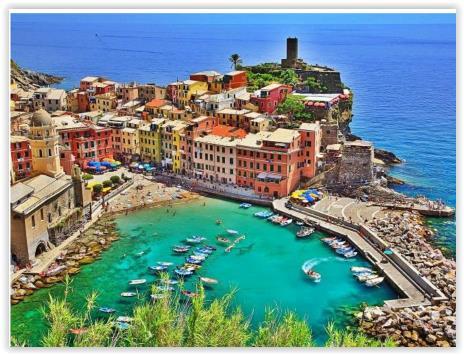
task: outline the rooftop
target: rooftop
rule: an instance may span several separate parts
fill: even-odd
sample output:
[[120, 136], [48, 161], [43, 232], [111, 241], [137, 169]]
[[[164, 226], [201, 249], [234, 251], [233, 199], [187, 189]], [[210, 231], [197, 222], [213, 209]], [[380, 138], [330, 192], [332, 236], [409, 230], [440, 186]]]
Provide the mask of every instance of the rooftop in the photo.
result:
[[10, 137], [10, 142], [12, 143], [16, 143], [25, 142], [29, 140], [27, 137], [23, 136], [17, 136], [15, 135]]
[[85, 128], [86, 126], [85, 124], [74, 117], [73, 117], [69, 115], [62, 115], [64, 116], [55, 117], [54, 120], [55, 125], [57, 130], [73, 129], [80, 128]]
[[299, 126], [299, 130], [310, 131], [315, 131], [320, 128], [320, 125], [317, 123], [303, 123]]
[[211, 134], [218, 136], [227, 137], [231, 137], [244, 138], [247, 134], [247, 133], [244, 129], [231, 126], [223, 125], [218, 125], [214, 127], [213, 128]]
[[264, 138], [264, 140], [272, 142], [281, 143], [290, 143], [296, 138], [300, 135], [299, 134], [298, 132], [292, 129], [289, 129], [279, 128], [274, 131], [270, 133], [269, 137]]
[[168, 101], [163, 99], [152, 99], [152, 100], [147, 103], [146, 103], [145, 107], [148, 108], [156, 108], [164, 106], [168, 103]]
[[219, 114], [231, 114], [240, 115], [244, 115], [252, 111], [245, 109], [238, 110], [234, 109], [226, 108], [216, 112]]
[[234, 70], [236, 71], [232, 71], [225, 74], [226, 75], [233, 76], [246, 72], [244, 71], [240, 71]]
[[357, 141], [348, 141], [344, 143], [344, 146], [349, 147], [357, 146], [362, 147], [372, 147], [372, 143], [367, 141], [359, 140], [355, 140]]
[[284, 85], [285, 84], [277, 83], [273, 83], [271, 84], [270, 84], [260, 89], [260, 91], [269, 91], [280, 87]]
[[98, 80], [100, 78], [92, 76], [86, 76], [88, 77], [84, 77], [84, 78], [80, 80], [82, 81], [89, 82], [93, 82]]
[[198, 75], [213, 76], [217, 76], [222, 75], [218, 72], [213, 70], [207, 70], [205, 71], [201, 71], [196, 73], [190, 74], [193, 75]]
[[261, 148], [263, 139], [265, 139], [272, 133], [268, 132], [262, 132], [264, 131], [254, 134], [250, 133], [246, 135], [247, 136], [243, 139], [242, 139], [239, 145], [243, 147], [250, 148]]
[[227, 146], [232, 147], [237, 145], [241, 140], [240, 138], [230, 137], [219, 136], [211, 134], [203, 137], [198, 137], [194, 140], [197, 142], [212, 144], [223, 146]]

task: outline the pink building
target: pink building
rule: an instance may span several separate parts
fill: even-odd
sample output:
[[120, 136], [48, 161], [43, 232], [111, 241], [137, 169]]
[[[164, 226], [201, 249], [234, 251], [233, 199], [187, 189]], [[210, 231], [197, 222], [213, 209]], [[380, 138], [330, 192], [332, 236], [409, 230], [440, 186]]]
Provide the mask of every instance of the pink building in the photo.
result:
[[265, 112], [270, 114], [274, 112], [279, 104], [284, 101], [286, 97], [292, 90], [291, 86], [277, 83], [274, 83], [262, 88], [254, 93], [251, 97], [250, 102], [258, 107], [259, 111], [264, 113]]
[[317, 162], [318, 156], [320, 152], [322, 131], [318, 121], [315, 123], [302, 123], [298, 130], [301, 136], [301, 144], [303, 156], [303, 161], [302, 176], [306, 178], [311, 178], [316, 175], [317, 167]]

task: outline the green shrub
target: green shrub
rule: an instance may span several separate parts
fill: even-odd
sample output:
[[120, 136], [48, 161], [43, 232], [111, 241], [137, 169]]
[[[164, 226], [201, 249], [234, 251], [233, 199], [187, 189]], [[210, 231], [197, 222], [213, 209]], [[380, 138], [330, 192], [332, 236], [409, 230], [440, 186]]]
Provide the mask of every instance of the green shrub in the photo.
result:
[[115, 185], [120, 183], [121, 182], [121, 178], [119, 176], [115, 175], [113, 176], [111, 176], [110, 179], [113, 184], [115, 184]]
[[111, 187], [112, 187], [113, 184], [111, 180], [107, 180], [103, 181], [103, 186], [104, 188]]
[[103, 188], [102, 184], [97, 184], [93, 186], [93, 191], [96, 195], [97, 194], [101, 193]]
[[82, 178], [85, 180], [90, 180], [94, 178], [95, 177], [91, 174], [85, 173], [87, 174], [83, 174]]

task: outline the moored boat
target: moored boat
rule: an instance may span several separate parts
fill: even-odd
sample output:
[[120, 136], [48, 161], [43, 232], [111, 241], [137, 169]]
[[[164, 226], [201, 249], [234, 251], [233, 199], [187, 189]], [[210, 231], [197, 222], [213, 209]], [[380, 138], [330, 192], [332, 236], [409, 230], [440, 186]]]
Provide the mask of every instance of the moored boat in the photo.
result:
[[171, 262], [158, 261], [157, 264], [161, 266], [165, 266], [168, 267], [174, 264]]
[[375, 271], [371, 268], [363, 267], [352, 266], [350, 270], [354, 273], [358, 273], [367, 272], [373, 273]]
[[197, 297], [198, 295], [197, 293], [190, 291], [186, 290], [182, 290], [181, 293], [186, 296], [190, 298]]
[[193, 236], [191, 237], [187, 238], [184, 240], [188, 243], [193, 244], [199, 244], [205, 240], [207, 239], [201, 236]]
[[154, 301], [162, 299], [167, 297], [169, 295], [162, 293], [164, 294], [151, 294], [150, 297], [152, 301]]
[[117, 322], [128, 323], [132, 322], [133, 318], [128, 316], [119, 316], [116, 320]]
[[161, 286], [157, 286], [156, 289], [160, 291], [172, 291], [175, 289], [171, 286], [167, 285], [159, 285]]
[[241, 203], [239, 206], [239, 208], [242, 208], [247, 209], [251, 207], [253, 205], [249, 203]]
[[376, 273], [371, 273], [373, 274], [363, 274], [355, 275], [358, 281], [362, 282], [379, 277], [380, 276]]
[[358, 254], [357, 251], [353, 251], [355, 250], [351, 251], [350, 251], [342, 255], [346, 258], [352, 258], [356, 256]]
[[299, 238], [304, 238], [309, 236], [314, 232], [314, 228], [308, 227], [303, 227], [305, 226], [301, 227], [299, 231], [297, 231], [296, 236]]
[[105, 313], [114, 313], [116, 310], [114, 308], [104, 307], [100, 307], [99, 310], [100, 312]]
[[208, 284], [217, 284], [218, 282], [218, 280], [213, 278], [203, 277], [199, 277], [199, 278], [203, 283]]
[[227, 244], [231, 242], [228, 238], [223, 237], [219, 236], [217, 236], [216, 239], [219, 243]]
[[121, 295], [123, 297], [133, 297], [137, 295], [137, 293], [135, 292], [122, 292]]
[[136, 279], [132, 280], [128, 283], [131, 285], [139, 285], [144, 284], [146, 283], [146, 279]]
[[177, 269], [173, 271], [176, 272], [174, 273], [181, 277], [190, 276], [194, 273], [193, 272], [192, 270], [181, 269]]
[[227, 229], [227, 231], [226, 229], [227, 233], [232, 234], [230, 235], [235, 235], [239, 233], [238, 231], [231, 229]]
[[378, 285], [383, 282], [385, 278], [383, 277], [378, 277], [376, 278], [370, 279], [365, 282], [364, 284], [369, 287], [372, 287]]
[[274, 213], [270, 211], [259, 211], [261, 212], [256, 212], [254, 215], [255, 217], [262, 218], [262, 219], [269, 218], [274, 215]]
[[290, 225], [293, 221], [293, 219], [286, 219], [280, 222], [281, 227], [282, 226], [286, 226]]
[[173, 252], [177, 253], [178, 254], [182, 254], [187, 253], [190, 249], [190, 247], [188, 246], [176, 246], [172, 248]]
[[166, 266], [157, 265], [155, 266], [150, 266], [147, 268], [151, 271], [156, 272], [160, 272], [165, 271], [169, 268]]

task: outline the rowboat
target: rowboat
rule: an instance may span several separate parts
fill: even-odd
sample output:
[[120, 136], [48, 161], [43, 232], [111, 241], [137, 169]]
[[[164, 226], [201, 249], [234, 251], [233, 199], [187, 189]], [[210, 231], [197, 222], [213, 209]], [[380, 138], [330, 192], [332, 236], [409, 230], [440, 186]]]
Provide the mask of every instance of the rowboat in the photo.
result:
[[133, 297], [137, 295], [137, 293], [135, 292], [122, 292], [121, 295], [123, 297]]
[[156, 263], [161, 266], [165, 266], [167, 267], [173, 265], [173, 264], [172, 262], [168, 262], [160, 261]]
[[206, 250], [209, 250], [211, 252], [217, 250], [217, 248], [211, 245], [204, 245], [202, 248]]
[[292, 219], [286, 219], [281, 222], [280, 223], [281, 226], [286, 226], [290, 225], [293, 221]]
[[303, 226], [304, 224], [304, 222], [300, 221], [296, 221], [298, 222], [294, 222], [299, 226]]
[[150, 296], [153, 301], [154, 301], [165, 298], [169, 295], [166, 294], [151, 294]]
[[186, 290], [182, 290], [181, 293], [186, 296], [190, 298], [197, 297], [198, 295], [197, 293], [190, 291]]
[[252, 205], [249, 203], [241, 203], [239, 206], [239, 208], [242, 208], [247, 209], [251, 207]]
[[103, 307], [99, 308], [99, 311], [105, 313], [114, 313], [116, 310], [112, 308], [106, 307]]
[[210, 255], [208, 254], [197, 251], [193, 251], [193, 256], [201, 257], [201, 258], [205, 259]]
[[216, 240], [221, 243], [226, 244], [230, 243], [231, 242], [228, 238], [224, 238], [224, 237], [219, 236], [215, 238], [217, 239]]
[[226, 232], [232, 235], [235, 235], [239, 233], [238, 231], [230, 229], [225, 230], [228, 231]]
[[155, 266], [150, 266], [147, 268], [151, 271], [156, 272], [160, 272], [165, 271], [169, 268], [166, 266], [157, 265]]
[[376, 278], [370, 279], [365, 282], [365, 285], [369, 287], [372, 287], [378, 285], [384, 281], [384, 277], [378, 277]]
[[191, 258], [195, 260], [202, 261], [206, 260], [206, 257], [208, 256], [192, 255], [188, 258]]
[[177, 275], [182, 277], [187, 276], [189, 276], [193, 274], [193, 271], [189, 270], [181, 269], [177, 269], [173, 271], [177, 274]]
[[299, 238], [303, 238], [309, 236], [314, 232], [314, 228], [306, 227], [301, 227], [301, 228], [296, 234], [297, 237]]
[[335, 250], [337, 254], [341, 254], [343, 255], [347, 253], [356, 250], [352, 247], [342, 247], [344, 248], [339, 248]]
[[140, 285], [146, 283], [146, 279], [134, 279], [136, 280], [132, 280], [128, 283], [131, 285]]
[[190, 248], [191, 247], [185, 246], [176, 246], [172, 249], [173, 251], [174, 252], [178, 254], [183, 254], [188, 252]]
[[133, 318], [126, 316], [119, 316], [116, 320], [117, 322], [128, 323], [132, 322]]
[[158, 282], [165, 284], [170, 285], [178, 284], [178, 281], [176, 280], [166, 279], [162, 279]]
[[371, 273], [373, 274], [364, 274], [356, 275], [357, 280], [361, 282], [365, 282], [365, 281], [379, 277], [379, 275], [375, 273]]
[[203, 283], [210, 284], [217, 284], [218, 282], [218, 280], [213, 278], [203, 277], [199, 277], [199, 278]]
[[205, 240], [206, 240], [206, 238], [199, 236], [193, 236], [189, 238], [186, 238], [185, 240], [186, 242], [192, 244], [198, 244]]
[[353, 251], [355, 250], [351, 251], [350, 251], [342, 255], [346, 258], [350, 258], [354, 257], [358, 254], [357, 251]]
[[270, 211], [259, 211], [261, 212], [257, 212], [253, 215], [256, 217], [266, 219], [264, 218], [269, 218], [274, 215], [274, 213]]
[[350, 270], [354, 273], [370, 272], [370, 273], [374, 272], [374, 270], [370, 268], [364, 267], [358, 267], [354, 266], [353, 268], [352, 266]]
[[172, 291], [175, 289], [171, 286], [167, 285], [160, 285], [162, 286], [157, 286], [156, 289], [160, 291]]
[[187, 263], [196, 264], [201, 264], [203, 260], [201, 260], [195, 259], [191, 257], [188, 257], [185, 259]]

